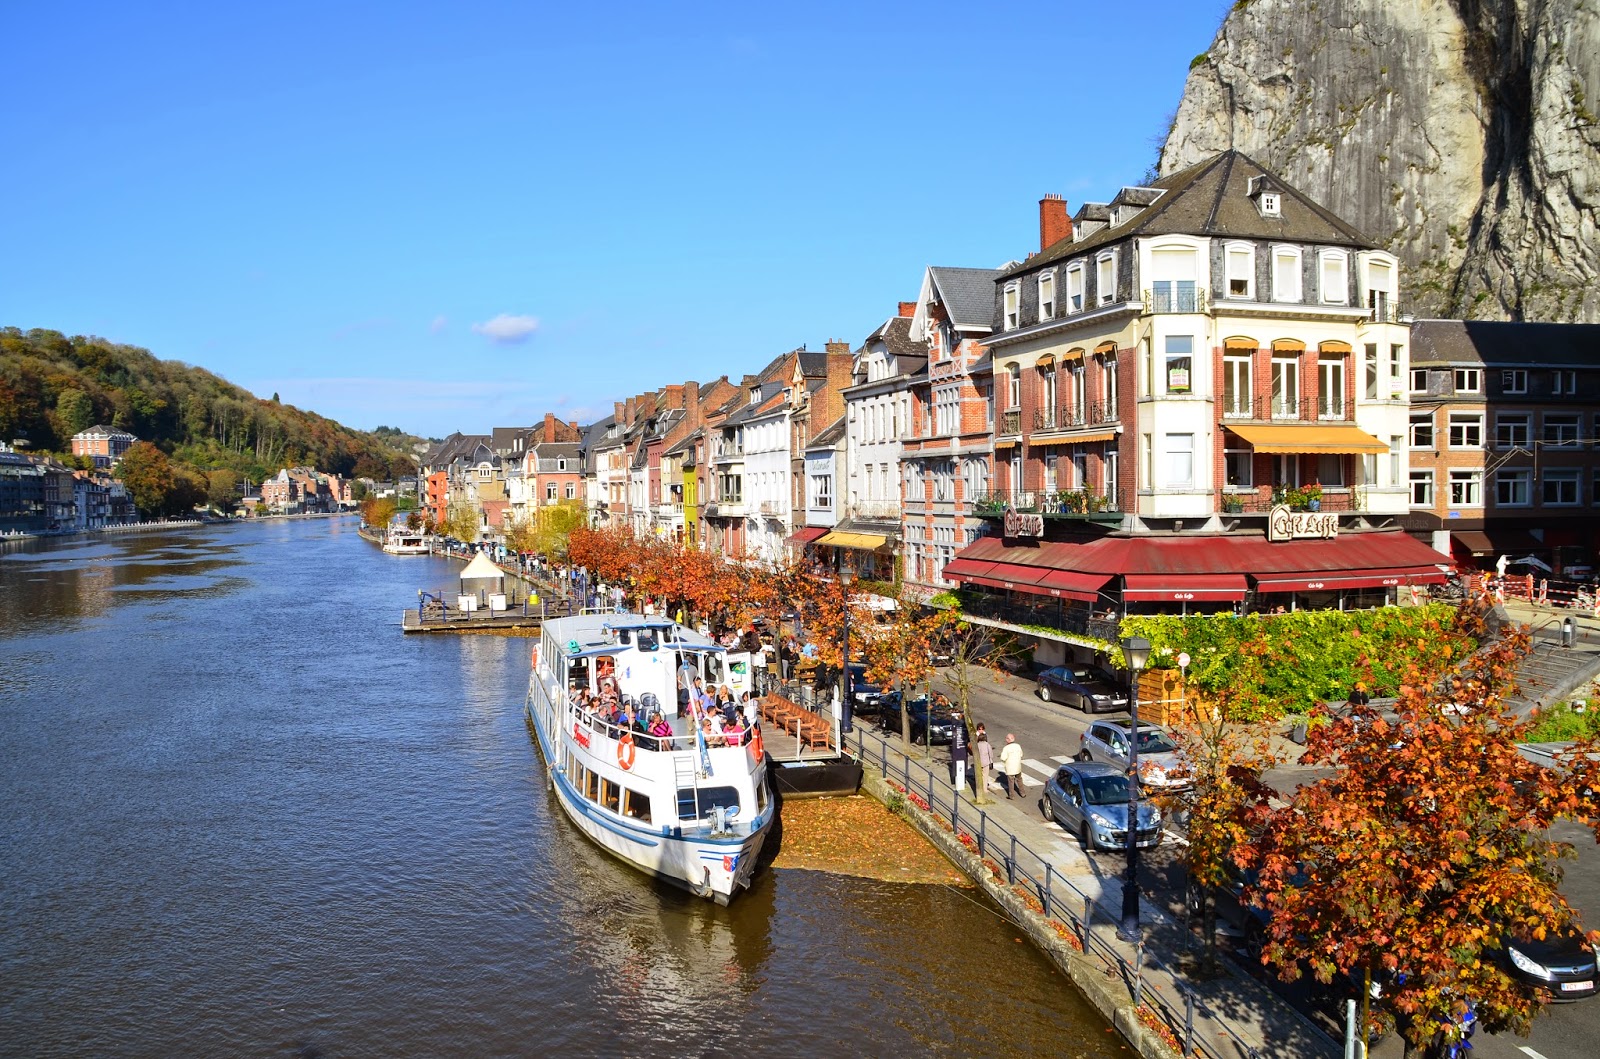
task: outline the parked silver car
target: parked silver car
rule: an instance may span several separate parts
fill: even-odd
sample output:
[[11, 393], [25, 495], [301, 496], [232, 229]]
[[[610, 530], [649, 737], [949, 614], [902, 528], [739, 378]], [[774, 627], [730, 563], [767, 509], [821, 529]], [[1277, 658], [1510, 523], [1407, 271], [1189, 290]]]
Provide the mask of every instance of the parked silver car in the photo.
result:
[[[1126, 775], [1113, 766], [1098, 763], [1074, 763], [1061, 766], [1045, 784], [1041, 807], [1044, 816], [1076, 835], [1086, 850], [1126, 850], [1129, 789]], [[1139, 805], [1137, 844], [1140, 848], [1150, 848], [1160, 844], [1161, 814], [1158, 808], [1146, 802]]]
[[[1158, 725], [1140, 722], [1138, 728], [1139, 779], [1143, 788], [1159, 792], [1182, 790], [1192, 786], [1187, 759], [1168, 730]], [[1130, 757], [1131, 721], [1125, 718], [1094, 721], [1081, 737], [1080, 751], [1075, 757], [1082, 762], [1102, 762], [1127, 772]]]

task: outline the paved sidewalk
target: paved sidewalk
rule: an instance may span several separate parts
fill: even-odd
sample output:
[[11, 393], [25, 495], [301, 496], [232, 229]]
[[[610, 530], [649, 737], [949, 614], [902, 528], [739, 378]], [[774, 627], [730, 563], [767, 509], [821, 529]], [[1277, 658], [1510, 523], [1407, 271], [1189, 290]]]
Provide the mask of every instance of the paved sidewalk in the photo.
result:
[[[1185, 1010], [1185, 988], [1198, 998], [1194, 1022], [1199, 1053], [1219, 1057], [1333, 1057], [1343, 1054], [1340, 1047], [1281, 998], [1237, 968], [1225, 964], [1227, 975], [1212, 981], [1197, 981], [1184, 976], [1179, 965], [1198, 951], [1199, 940], [1148, 897], [1141, 902], [1141, 921], [1146, 937], [1143, 982], [1180, 1016]], [[1132, 964], [1136, 949], [1115, 937], [1122, 904], [1124, 861], [1120, 854], [1087, 854], [1058, 825], [1044, 821], [1037, 805], [1043, 781], [1054, 769], [1054, 763], [1028, 759], [1024, 772], [1027, 799], [1007, 801], [997, 784], [991, 784], [990, 801], [975, 806], [970, 789], [962, 791], [960, 813], [962, 831], [973, 830], [980, 811], [1051, 865], [1054, 897], [1082, 917], [1085, 897], [1092, 903], [1091, 928], [1094, 937]], [[933, 760], [912, 756], [913, 792], [923, 789], [917, 765], [930, 768], [942, 802], [954, 795], [941, 754]], [[905, 756], [894, 749], [897, 739], [888, 739], [889, 778], [896, 779]], [[877, 773], [877, 742], [867, 739], [868, 772]], [[1061, 881], [1082, 894], [1063, 901]], [[992, 851], [985, 855], [999, 861]]]

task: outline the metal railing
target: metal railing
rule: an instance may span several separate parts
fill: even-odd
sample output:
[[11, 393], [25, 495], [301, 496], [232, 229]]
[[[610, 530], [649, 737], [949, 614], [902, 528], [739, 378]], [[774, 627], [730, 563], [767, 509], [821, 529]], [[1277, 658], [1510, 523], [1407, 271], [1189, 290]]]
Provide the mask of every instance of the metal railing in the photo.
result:
[[999, 434], [1004, 435], [1020, 435], [1021, 409], [1013, 409], [1000, 412], [1000, 427]]
[[1208, 311], [1206, 292], [1205, 288], [1190, 286], [1181, 288], [1174, 286], [1159, 286], [1143, 291], [1146, 314], [1192, 313]]
[[[1098, 909], [1095, 898], [1077, 887], [1047, 859], [981, 807], [958, 797], [956, 791], [923, 763], [909, 758], [876, 731], [858, 727], [854, 733], [858, 759], [904, 793], [917, 807], [951, 830], [962, 845], [999, 869], [998, 876], [1046, 919], [1068, 927], [1082, 953], [1099, 960], [1109, 974], [1122, 979], [1135, 1005], [1149, 1007], [1179, 1041], [1182, 1055], [1219, 1059], [1263, 1059], [1262, 1054], [1225, 1017], [1182, 983], [1180, 973], [1144, 945], [1134, 948], [1132, 961], [1121, 949], [1093, 930], [1097, 920], [1107, 928], [1115, 924], [1110, 914]], [[1173, 998], [1144, 978], [1144, 966], [1157, 967], [1171, 976], [1179, 995]], [[1237, 1052], [1226, 1052], [1195, 1030], [1197, 1019], [1206, 1019]]]
[[1036, 409], [1033, 416], [1033, 431], [1071, 430], [1117, 423], [1120, 418], [1115, 407], [1103, 402], [1093, 402], [1080, 409], [1068, 408], [1052, 408]]

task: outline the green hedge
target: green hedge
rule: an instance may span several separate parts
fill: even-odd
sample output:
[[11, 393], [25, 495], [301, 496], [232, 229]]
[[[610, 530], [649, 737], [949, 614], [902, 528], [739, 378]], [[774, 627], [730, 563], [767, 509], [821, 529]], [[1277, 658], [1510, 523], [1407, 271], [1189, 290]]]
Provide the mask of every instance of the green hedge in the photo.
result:
[[1121, 637], [1142, 636], [1152, 642], [1151, 668], [1177, 668], [1177, 655], [1187, 652], [1192, 659], [1186, 673], [1190, 685], [1212, 696], [1229, 692], [1243, 712], [1267, 717], [1277, 713], [1303, 713], [1322, 700], [1343, 700], [1356, 681], [1363, 681], [1372, 697], [1393, 697], [1413, 665], [1427, 671], [1467, 656], [1476, 646], [1472, 638], [1454, 629], [1455, 608], [1445, 603], [1412, 608], [1391, 607], [1349, 612], [1311, 610], [1279, 615], [1169, 615], [1128, 617], [1121, 624]]

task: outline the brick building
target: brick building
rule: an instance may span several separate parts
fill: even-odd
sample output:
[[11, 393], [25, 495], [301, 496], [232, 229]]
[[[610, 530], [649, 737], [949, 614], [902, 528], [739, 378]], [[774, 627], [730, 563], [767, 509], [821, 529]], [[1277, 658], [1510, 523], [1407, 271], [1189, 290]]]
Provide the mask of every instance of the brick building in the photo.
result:
[[96, 468], [109, 468], [116, 465], [129, 448], [138, 440], [134, 435], [118, 428], [102, 425], [96, 425], [74, 435], [71, 440], [71, 451], [73, 455], [92, 458]]

